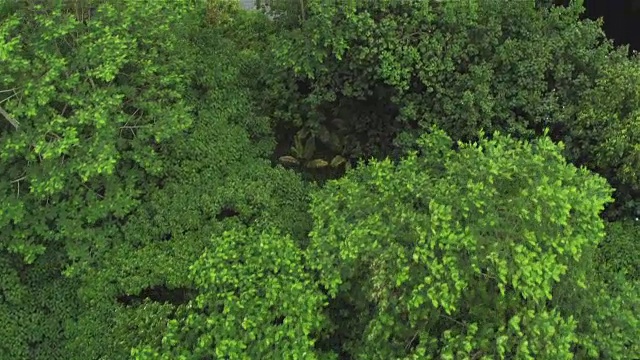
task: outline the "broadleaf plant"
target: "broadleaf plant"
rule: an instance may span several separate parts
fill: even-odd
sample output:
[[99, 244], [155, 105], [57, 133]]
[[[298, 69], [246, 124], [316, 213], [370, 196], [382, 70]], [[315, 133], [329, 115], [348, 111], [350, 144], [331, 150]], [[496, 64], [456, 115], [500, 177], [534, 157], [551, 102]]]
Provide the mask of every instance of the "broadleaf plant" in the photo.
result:
[[[573, 289], [578, 294], [587, 294], [603, 284], [591, 282], [590, 255], [604, 237], [604, 225], [600, 213], [611, 200], [612, 189], [603, 178], [568, 164], [562, 155], [562, 144], [554, 144], [547, 136], [528, 143], [495, 132], [490, 138], [481, 133], [477, 143], [460, 143], [453, 149], [454, 142], [439, 129], [418, 139], [418, 147], [396, 165], [389, 159], [369, 161], [314, 194], [311, 207], [314, 224], [306, 257], [331, 298], [329, 307], [348, 312], [329, 316], [340, 320], [333, 337], [352, 358], [418, 359], [423, 358], [544, 359], [573, 359], [574, 350], [584, 345], [593, 333], [584, 330], [593, 316], [587, 312], [574, 314], [573, 306], [555, 302], [554, 290]], [[615, 352], [629, 337], [620, 340], [610, 333], [609, 343], [590, 344], [603, 354]], [[625, 313], [616, 321], [633, 323], [633, 315]], [[598, 296], [621, 305], [625, 300]], [[594, 314], [605, 310], [591, 307]]]

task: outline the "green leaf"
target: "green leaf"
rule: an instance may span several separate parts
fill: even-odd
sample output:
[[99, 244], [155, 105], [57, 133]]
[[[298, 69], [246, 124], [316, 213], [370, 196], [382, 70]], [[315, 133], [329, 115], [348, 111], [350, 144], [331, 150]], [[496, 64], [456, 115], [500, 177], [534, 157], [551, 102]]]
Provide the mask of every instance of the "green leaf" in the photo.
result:
[[316, 148], [315, 143], [315, 138], [316, 137], [312, 136], [307, 139], [307, 140], [304, 147], [303, 158], [306, 159], [310, 159], [313, 155], [315, 151]]
[[299, 162], [295, 157], [291, 156], [281, 156], [279, 159], [280, 162], [287, 164], [298, 165], [299, 163]]
[[300, 139], [300, 140], [305, 138], [310, 134], [310, 130], [307, 128], [302, 128], [296, 133], [296, 137]]
[[297, 156], [295, 157], [304, 158], [304, 154], [305, 148], [302, 143], [303, 136], [302, 138], [300, 135], [300, 131], [294, 138], [294, 146], [292, 147], [292, 151]]
[[336, 155], [331, 161], [330, 166], [335, 168], [341, 165], [346, 162], [346, 159], [340, 155]]
[[309, 168], [322, 168], [328, 166], [329, 164], [328, 162], [322, 159], [315, 159], [310, 161], [305, 165]]
[[317, 135], [321, 142], [326, 144], [330, 144], [331, 136], [330, 132], [329, 131], [325, 126], [321, 125], [319, 128]]
[[334, 118], [331, 123], [339, 129], [343, 129], [345, 128], [345, 124], [344, 120], [343, 120], [339, 118]]
[[342, 138], [336, 134], [331, 134], [330, 137], [329, 144], [328, 144], [331, 148], [332, 150], [338, 152], [338, 151], [342, 151], [344, 146], [344, 143]]

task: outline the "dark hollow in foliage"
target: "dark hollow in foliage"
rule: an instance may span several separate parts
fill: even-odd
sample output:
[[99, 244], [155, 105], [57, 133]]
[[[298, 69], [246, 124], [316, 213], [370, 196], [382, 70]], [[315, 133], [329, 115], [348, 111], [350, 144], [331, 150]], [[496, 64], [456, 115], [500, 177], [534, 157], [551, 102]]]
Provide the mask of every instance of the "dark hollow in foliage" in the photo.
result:
[[240, 215], [240, 213], [234, 209], [230, 207], [224, 207], [216, 216], [216, 220], [220, 221], [227, 218], [234, 217]]
[[194, 290], [186, 287], [182, 287], [171, 289], [164, 285], [156, 285], [154, 286], [145, 288], [137, 295], [124, 294], [117, 297], [117, 302], [125, 306], [136, 306], [141, 304], [145, 299], [149, 299], [150, 301], [164, 303], [169, 303], [175, 306], [182, 305], [194, 298], [195, 292]]
[[612, 39], [616, 45], [623, 45], [628, 44], [631, 50], [640, 50], [640, 36], [638, 36], [638, 31], [640, 27], [638, 20], [640, 17], [640, 2], [636, 1], [616, 0], [605, 1], [585, 0], [584, 5], [586, 10], [582, 17], [594, 20], [602, 17], [604, 20], [603, 29], [608, 38]]
[[273, 321], [273, 325], [274, 325], [278, 326], [283, 324], [285, 318], [286, 317], [281, 315], [281, 316], [276, 317]]

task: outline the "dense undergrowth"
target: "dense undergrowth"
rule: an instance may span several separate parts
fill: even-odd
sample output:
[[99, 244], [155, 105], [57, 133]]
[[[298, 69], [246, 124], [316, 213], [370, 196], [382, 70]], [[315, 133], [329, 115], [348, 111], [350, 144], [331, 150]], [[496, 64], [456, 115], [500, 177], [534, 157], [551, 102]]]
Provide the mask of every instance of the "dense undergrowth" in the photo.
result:
[[0, 359], [637, 359], [640, 349], [640, 60], [611, 45], [596, 22], [579, 20], [581, 6], [552, 7], [531, 1], [505, 3], [495, 0], [453, 1], [271, 1], [270, 13], [242, 11], [234, 0], [154, 0], [78, 0], [63, 2], [0, 2]]

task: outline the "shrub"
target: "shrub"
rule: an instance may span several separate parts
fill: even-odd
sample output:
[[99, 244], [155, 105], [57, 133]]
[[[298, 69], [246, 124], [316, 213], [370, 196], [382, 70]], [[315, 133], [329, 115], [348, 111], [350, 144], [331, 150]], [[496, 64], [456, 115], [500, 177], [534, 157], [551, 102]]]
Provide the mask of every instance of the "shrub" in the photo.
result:
[[101, 220], [124, 217], [135, 206], [144, 178], [133, 174], [159, 174], [162, 170], [155, 152], [156, 145], [191, 125], [190, 107], [184, 97], [193, 71], [189, 64], [191, 52], [180, 40], [180, 35], [189, 23], [187, 16], [188, 1], [159, 1], [141, 8], [136, 0], [114, 3], [100, 2], [90, 19], [78, 19], [61, 5], [47, 7], [30, 4], [2, 14], [0, 69], [0, 86], [3, 109], [18, 126], [2, 121], [0, 169], [9, 181], [1, 183], [0, 233], [7, 241], [0, 247], [21, 255], [29, 263], [51, 243], [64, 242], [72, 258], [87, 256], [81, 249], [94, 240], [93, 226]]
[[209, 248], [191, 267], [191, 277], [201, 292], [190, 307], [179, 315], [179, 319], [169, 321], [160, 350], [149, 346], [133, 349], [132, 354], [135, 359], [222, 358], [263, 359], [316, 359], [313, 336], [322, 327], [323, 319], [320, 311], [325, 299], [304, 269], [302, 262], [302, 253], [290, 237], [272, 229], [261, 231], [251, 228], [244, 230], [236, 229], [213, 238]]
[[[419, 153], [413, 151], [396, 166], [389, 160], [373, 160], [328, 185], [313, 196], [312, 211], [314, 222], [307, 258], [332, 299], [330, 315], [337, 329], [333, 342], [352, 358], [481, 358], [572, 359], [585, 335], [578, 330], [590, 322], [589, 314], [580, 317], [557, 301], [555, 291], [585, 292], [598, 284], [588, 284], [590, 255], [604, 236], [604, 225], [598, 214], [611, 199], [611, 189], [603, 178], [567, 164], [561, 154], [563, 145], [554, 145], [547, 136], [527, 144], [497, 133], [474, 144], [459, 143], [459, 151], [451, 150], [453, 143], [441, 130], [419, 138]], [[607, 353], [620, 342], [613, 345], [600, 342], [596, 352]], [[597, 306], [586, 311], [601, 311]]]
[[306, 2], [307, 17], [300, 27], [284, 33], [272, 52], [277, 64], [265, 70], [265, 112], [272, 114], [276, 122], [291, 127], [306, 127], [317, 133], [327, 130], [341, 137], [349, 146], [349, 156], [382, 158], [401, 155], [422, 131], [435, 124], [457, 140], [472, 141], [479, 130], [504, 132], [523, 139], [532, 139], [548, 127], [553, 140], [567, 143], [565, 154], [569, 160], [605, 175], [617, 188], [618, 208], [625, 206], [625, 212], [613, 211], [614, 218], [628, 214], [637, 206], [638, 127], [633, 107], [637, 97], [637, 59], [628, 60], [626, 49], [614, 50], [597, 22], [578, 19], [583, 9], [577, 1], [566, 7], [534, 6], [534, 2], [518, 1], [506, 6], [500, 0], [466, 1], [379, 1], [331, 2], [311, 0]]

